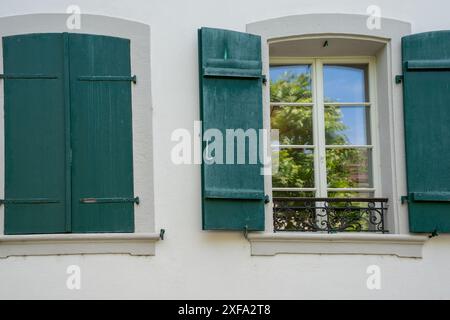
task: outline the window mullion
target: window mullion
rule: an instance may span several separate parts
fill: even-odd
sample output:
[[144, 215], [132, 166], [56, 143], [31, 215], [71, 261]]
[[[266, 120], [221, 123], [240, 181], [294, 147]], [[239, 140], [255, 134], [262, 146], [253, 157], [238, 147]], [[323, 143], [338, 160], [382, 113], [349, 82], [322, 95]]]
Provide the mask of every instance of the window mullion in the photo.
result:
[[369, 97], [371, 105], [372, 106], [369, 111], [370, 113], [370, 132], [371, 144], [373, 145], [372, 152], [372, 163], [373, 187], [375, 188], [375, 192], [374, 197], [381, 197], [381, 164], [379, 150], [379, 144], [380, 146], [379, 138], [378, 111], [376, 95], [377, 88], [376, 85], [376, 70], [375, 65], [374, 58], [371, 58], [369, 64]]
[[318, 197], [325, 198], [328, 196], [327, 187], [327, 179], [326, 156], [325, 122], [324, 105], [324, 99], [323, 95], [324, 91], [323, 76], [323, 65], [322, 60], [316, 59], [315, 64], [315, 84], [316, 84], [314, 92], [315, 96], [315, 118], [316, 136], [317, 140], [316, 145], [317, 176], [318, 180], [317, 181]]

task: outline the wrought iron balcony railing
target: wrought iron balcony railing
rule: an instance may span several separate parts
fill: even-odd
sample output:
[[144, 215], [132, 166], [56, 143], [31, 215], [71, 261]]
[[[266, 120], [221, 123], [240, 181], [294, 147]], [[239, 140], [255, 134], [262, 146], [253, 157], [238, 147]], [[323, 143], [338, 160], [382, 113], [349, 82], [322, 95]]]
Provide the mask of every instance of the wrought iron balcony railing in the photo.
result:
[[325, 232], [329, 233], [348, 232], [362, 232], [385, 233], [389, 232], [386, 228], [386, 220], [388, 199], [380, 198], [274, 198], [274, 226], [275, 232]]

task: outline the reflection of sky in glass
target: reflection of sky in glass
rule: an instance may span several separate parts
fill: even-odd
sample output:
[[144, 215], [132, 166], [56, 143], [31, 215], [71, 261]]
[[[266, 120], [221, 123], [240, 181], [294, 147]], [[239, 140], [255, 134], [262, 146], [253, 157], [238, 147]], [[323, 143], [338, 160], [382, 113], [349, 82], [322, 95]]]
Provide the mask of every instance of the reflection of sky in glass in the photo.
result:
[[332, 102], [366, 102], [366, 90], [365, 86], [366, 82], [365, 65], [357, 66], [348, 66], [324, 65], [324, 91], [325, 101]]
[[271, 81], [275, 82], [283, 77], [285, 73], [289, 73], [298, 76], [302, 74], [307, 74], [309, 75], [311, 71], [311, 66], [309, 65], [296, 65], [292, 66], [271, 66], [270, 69], [270, 77]]
[[[326, 101], [333, 102], [363, 102], [367, 101], [366, 86], [366, 75], [367, 65], [352, 66], [332, 65], [324, 65], [324, 92]], [[342, 121], [348, 129], [339, 133], [347, 136], [350, 145], [364, 145], [369, 144], [366, 123], [366, 107], [344, 107], [340, 108], [342, 115]], [[295, 65], [291, 66], [270, 66], [270, 77], [271, 81], [275, 82], [283, 77], [286, 72], [297, 75], [311, 73], [311, 65]]]
[[353, 145], [366, 145], [370, 143], [367, 138], [366, 125], [366, 107], [344, 107], [340, 108], [342, 115], [341, 122], [348, 128], [345, 130], [338, 133], [345, 135], [348, 139], [348, 144]]

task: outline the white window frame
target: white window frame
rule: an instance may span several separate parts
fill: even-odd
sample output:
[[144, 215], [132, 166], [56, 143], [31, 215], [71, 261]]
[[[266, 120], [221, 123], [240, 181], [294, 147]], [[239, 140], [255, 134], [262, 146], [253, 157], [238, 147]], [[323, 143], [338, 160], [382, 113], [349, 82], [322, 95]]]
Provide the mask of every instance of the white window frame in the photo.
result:
[[[376, 57], [311, 57], [305, 58], [279, 57], [269, 58], [270, 66], [297, 65], [311, 65], [311, 79], [312, 103], [297, 103], [291, 104], [270, 102], [271, 106], [277, 105], [297, 107], [313, 107], [313, 145], [290, 145], [289, 148], [306, 149], [310, 149], [314, 150], [314, 166], [315, 184], [314, 188], [272, 188], [272, 192], [281, 191], [306, 192], [315, 192], [315, 197], [320, 198], [327, 198], [329, 192], [363, 192], [373, 193], [375, 198], [382, 197], [381, 180], [381, 174], [379, 150], [378, 132], [379, 128], [378, 124], [377, 89], [376, 84], [377, 80], [376, 73]], [[370, 129], [371, 145], [358, 146], [358, 145], [327, 146], [325, 140], [325, 109], [323, 80], [323, 66], [327, 64], [368, 64], [368, 80], [369, 102], [345, 103], [337, 103], [334, 105], [345, 106], [365, 106], [370, 108]], [[332, 148], [341, 148], [366, 149], [372, 151], [372, 164], [373, 188], [328, 188], [327, 178], [326, 157], [326, 150]], [[288, 146], [281, 145], [276, 147], [284, 148]], [[327, 103], [326, 105], [330, 105], [335, 103]]]

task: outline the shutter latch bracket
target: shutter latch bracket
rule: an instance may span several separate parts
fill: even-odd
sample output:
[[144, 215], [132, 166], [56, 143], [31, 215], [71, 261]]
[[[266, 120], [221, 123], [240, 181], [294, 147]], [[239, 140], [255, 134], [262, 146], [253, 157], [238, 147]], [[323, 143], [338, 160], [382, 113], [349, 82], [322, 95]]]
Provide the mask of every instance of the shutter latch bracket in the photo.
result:
[[436, 228], [435, 232], [434, 230], [429, 237], [431, 239], [439, 236], [439, 234]]
[[401, 84], [404, 80], [404, 76], [402, 75], [397, 75], [395, 78], [395, 83], [397, 84]]
[[248, 238], [249, 231], [248, 228], [247, 224], [244, 228], [244, 235], [245, 239], [249, 239]]

